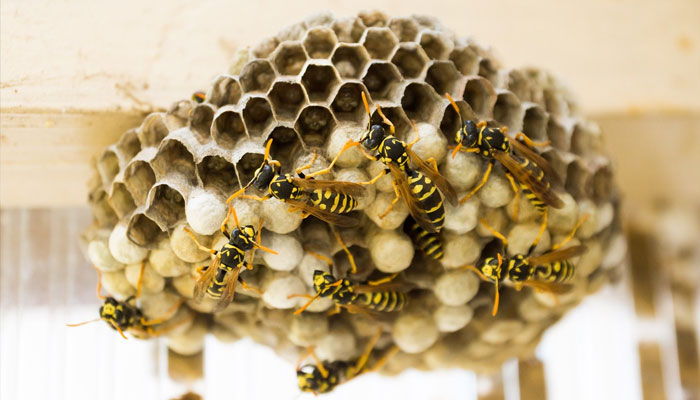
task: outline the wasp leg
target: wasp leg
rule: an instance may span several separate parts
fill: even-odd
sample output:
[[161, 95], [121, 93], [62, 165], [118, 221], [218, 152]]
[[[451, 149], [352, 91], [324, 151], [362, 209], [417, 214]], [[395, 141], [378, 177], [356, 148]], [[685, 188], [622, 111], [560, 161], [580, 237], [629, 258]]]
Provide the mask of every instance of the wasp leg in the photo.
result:
[[300, 176], [302, 176], [302, 172], [305, 170], [310, 169], [313, 165], [317, 157], [317, 153], [315, 152], [314, 152], [311, 160], [309, 163], [295, 170], [295, 173]]
[[385, 354], [370, 368], [367, 369], [366, 372], [375, 372], [381, 369], [386, 363], [390, 359], [399, 351], [399, 347], [397, 346], [393, 346], [388, 350], [387, 350]]
[[467, 266], [460, 267], [460, 269], [465, 270], [470, 270], [476, 273], [478, 277], [484, 281], [491, 283], [492, 281], [484, 275], [483, 274], [476, 266], [472, 265], [465, 265]]
[[476, 127], [480, 130], [485, 127], [487, 126], [487, 121], [481, 121], [477, 123]]
[[397, 277], [399, 273], [395, 273], [385, 277], [377, 280], [367, 281], [367, 285], [372, 286], [377, 286], [391, 281]]
[[208, 252], [212, 254], [216, 254], [219, 252], [218, 251], [207, 247], [200, 244], [197, 239], [193, 233], [188, 227], [184, 227], [184, 231], [191, 237], [196, 244], [197, 246], [200, 250]]
[[579, 227], [588, 219], [589, 215], [590, 214], [585, 214], [584, 216], [579, 219], [570, 233], [562, 240], [558, 243], [552, 246], [551, 250], [555, 250], [563, 246], [571, 240], [574, 236]]
[[228, 233], [227, 226], [231, 216], [233, 215], [236, 227], [240, 229], [239, 221], [237, 217], [237, 215], [235, 209], [232, 204], [229, 204], [229, 206], [226, 217], [225, 218], [222, 223], [220, 228], [222, 233], [226, 238], [230, 240], [230, 234]]
[[261, 295], [263, 294], [263, 291], [256, 287], [248, 285], [239, 275], [238, 280], [243, 288], [246, 289], [251, 290]]
[[547, 207], [544, 211], [543, 216], [542, 223], [539, 231], [538, 234], [530, 247], [527, 254], [531, 254], [534, 250], [541, 239], [542, 236], [546, 228], [547, 224], [548, 213], [549, 207]]
[[262, 197], [254, 195], [241, 195], [240, 198], [251, 199], [262, 202], [270, 198], [271, 196], [268, 194]]
[[142, 291], [143, 278], [146, 265], [146, 261], [142, 261], [142, 263], [140, 269], [139, 277], [137, 283], [137, 291], [135, 297], [139, 298]]
[[468, 194], [460, 200], [460, 204], [465, 202], [475, 194], [484, 186], [488, 179], [492, 170], [494, 165], [494, 161], [490, 160], [489, 164], [485, 173], [480, 183]]
[[308, 351], [309, 355], [313, 358], [319, 371], [324, 378], [327, 378], [329, 374], [328, 370], [324, 367], [322, 362], [320, 360], [315, 353], [314, 348], [309, 346]]
[[354, 366], [350, 369], [348, 379], [358, 375], [362, 371], [368, 360], [371, 354], [374, 347], [381, 336], [382, 331], [380, 327], [376, 334], [371, 338], [366, 347], [365, 350]]
[[347, 255], [351, 266], [351, 274], [353, 274], [357, 273], [357, 268], [354, 257], [348, 248], [344, 243], [339, 233], [336, 229], [332, 228], [331, 229], [335, 236], [337, 241], [343, 250]]
[[394, 189], [395, 193], [395, 197], [390, 204], [386, 210], [380, 215], [379, 216], [380, 219], [386, 217], [391, 210], [398, 201], [401, 196], [398, 188], [396, 183], [392, 180], [392, 185]]
[[520, 132], [515, 135], [516, 140], [519, 140], [523, 142], [529, 147], [541, 147], [546, 146], [551, 144], [551, 141], [549, 140], [541, 142], [537, 142], [533, 141], [527, 136], [522, 132]]
[[433, 168], [434, 168], [435, 172], [439, 172], [437, 163], [434, 157], [430, 157], [425, 161], [428, 163], [432, 164]]
[[513, 176], [508, 172], [505, 174], [510, 183], [513, 190], [515, 194], [514, 205], [513, 216], [513, 220], [517, 222], [518, 221], [519, 207], [519, 197], [520, 191], [517, 185]]
[[196, 317], [195, 313], [190, 311], [188, 318], [184, 319], [176, 324], [170, 327], [161, 329], [156, 329], [150, 326], [145, 326], [147, 333], [151, 336], [161, 336], [176, 329], [181, 326], [191, 321]]
[[375, 183], [382, 177], [388, 173], [386, 172], [390, 171], [388, 169], [384, 169], [376, 176], [369, 181], [365, 182], [361, 182], [357, 184], [364, 185], [371, 185]]
[[305, 252], [306, 252], [316, 258], [327, 263], [330, 268], [333, 264], [332, 260], [330, 258], [320, 254], [312, 251], [306, 248], [304, 248]]
[[102, 284], [101, 280], [102, 276], [102, 272], [101, 271], [97, 266], [93, 265], [93, 268], [97, 271], [98, 275], [98, 280], [96, 292], [97, 296], [100, 300], [104, 300], [106, 297], [102, 295], [101, 294]]
[[346, 151], [351, 148], [359, 145], [361, 143], [349, 140], [339, 152], [329, 165], [329, 166], [325, 168], [306, 175], [304, 176], [307, 178], [311, 178], [320, 175], [326, 174], [330, 172], [337, 161], [342, 154]]
[[142, 317], [140, 323], [145, 326], [156, 325], [161, 323], [169, 319], [174, 315], [185, 300], [185, 298], [182, 298], [177, 302], [166, 312], [166, 316], [159, 318], [151, 320], [147, 320]]

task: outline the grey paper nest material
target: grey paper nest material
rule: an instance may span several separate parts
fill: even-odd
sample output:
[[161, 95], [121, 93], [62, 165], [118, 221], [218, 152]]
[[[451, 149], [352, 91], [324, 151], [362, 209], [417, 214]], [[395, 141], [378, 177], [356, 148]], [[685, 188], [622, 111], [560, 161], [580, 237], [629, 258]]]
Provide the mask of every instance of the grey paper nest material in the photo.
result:
[[[315, 345], [320, 358], [332, 360], [356, 358], [378, 323], [387, 331], [379, 347], [397, 344], [402, 351], [388, 363], [388, 371], [458, 367], [481, 370], [498, 366], [504, 359], [532, 352], [544, 330], [587, 295], [613, 278], [624, 254], [612, 165], [601, 149], [602, 138], [598, 126], [577, 114], [569, 94], [551, 75], [536, 69], [505, 69], [487, 50], [468, 39], [458, 39], [434, 19], [422, 17], [392, 18], [376, 12], [348, 18], [321, 15], [292, 26], [253, 48], [239, 51], [229, 71], [216, 77], [202, 105], [186, 100], [175, 103], [168, 112], [152, 114], [105, 150], [97, 162], [97, 176], [89, 195], [96, 222], [87, 234], [90, 259], [104, 272], [103, 285], [120, 300], [134, 294], [140, 261], [147, 260], [142, 309], [154, 318], [183, 296], [187, 306], [202, 315], [169, 336], [172, 349], [189, 355], [200, 350], [207, 330], [226, 341], [250, 336], [293, 360], [305, 346]], [[365, 215], [360, 229], [341, 231], [360, 265], [360, 279], [367, 276], [376, 268], [387, 273], [403, 271], [401, 278], [416, 285], [408, 309], [373, 320], [345, 312], [330, 318], [324, 313], [333, 303], [323, 298], [297, 318], [291, 312], [306, 300], [286, 298], [291, 293], [312, 293], [312, 272], [327, 266], [304, 251], [304, 247], [333, 257], [343, 271], [348, 263], [325, 223], [310, 218], [303, 220], [277, 200], [236, 200], [235, 205], [242, 224], [256, 224], [264, 217], [263, 243], [279, 252], [279, 256], [257, 252], [254, 271], [245, 272], [246, 281], [263, 289], [262, 295], [238, 287], [235, 300], [225, 311], [209, 317], [213, 302], [194, 303], [191, 299], [196, 276], [194, 269], [209, 262], [209, 254], [199, 251], [182, 229], [188, 225], [199, 234], [201, 243], [218, 249], [225, 241], [218, 228], [226, 213], [225, 198], [250, 180], [263, 158], [265, 139], [274, 138], [272, 154], [288, 172], [309, 161], [313, 147], [323, 149], [314, 169], [324, 167], [348, 139], [358, 139], [369, 121], [361, 102], [361, 90], [369, 94], [371, 103], [380, 104], [397, 128], [397, 136], [409, 141], [413, 136], [410, 120], [416, 121], [422, 138], [413, 149], [423, 157], [435, 156], [443, 173], [462, 196], [478, 182], [488, 164], [477, 155], [460, 153], [452, 160], [447, 152], [460, 122], [443, 94], [448, 91], [458, 102], [465, 117], [502, 122], [513, 133], [522, 131], [535, 140], [552, 140], [542, 153], [563, 180], [565, 208], [551, 209], [548, 227], [538, 248], [542, 252], [570, 231], [580, 216], [590, 214], [573, 239], [589, 247], [577, 262], [574, 289], [553, 301], [552, 295], [502, 288], [500, 313], [491, 317], [493, 286], [481, 282], [473, 272], [456, 269], [476, 262], [492, 235], [477, 221], [481, 217], [509, 237], [508, 253], [525, 252], [537, 232], [539, 220], [532, 206], [521, 195], [519, 220], [513, 221], [513, 194], [502, 168], [498, 166], [485, 187], [473, 198], [454, 209], [447, 204], [447, 222], [442, 232], [445, 255], [440, 262], [422, 256], [401, 228], [408, 211], [402, 200], [384, 220], [378, 217], [393, 197], [390, 177], [381, 178], [359, 206]], [[354, 148], [342, 156], [332, 174], [337, 180], [360, 181], [375, 175], [384, 166], [369, 162]]]

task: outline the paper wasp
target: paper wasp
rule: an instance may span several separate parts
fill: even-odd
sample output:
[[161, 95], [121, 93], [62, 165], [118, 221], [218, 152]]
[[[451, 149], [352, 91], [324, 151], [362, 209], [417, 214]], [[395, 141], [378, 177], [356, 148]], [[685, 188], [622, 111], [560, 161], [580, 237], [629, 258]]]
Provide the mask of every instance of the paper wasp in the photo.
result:
[[[292, 209], [300, 210], [304, 216], [312, 215], [328, 223], [340, 226], [350, 227], [358, 224], [357, 219], [342, 214], [348, 213], [354, 210], [358, 204], [357, 198], [366, 195], [366, 189], [361, 185], [356, 183], [311, 179], [319, 173], [305, 175], [302, 171], [311, 168], [318, 154], [313, 154], [312, 160], [306, 165], [296, 170], [297, 178], [290, 174], [280, 175], [280, 169], [281, 165], [279, 161], [269, 159], [272, 140], [271, 138], [266, 145], [263, 163], [256, 171], [252, 180], [245, 186], [228, 198], [227, 203], [231, 202], [235, 197], [249, 198], [261, 201], [274, 197], [290, 205]], [[247, 188], [252, 185], [260, 191], [268, 191], [264, 197], [243, 195]]]
[[[432, 157], [425, 161], [420, 158], [411, 148], [420, 139], [416, 125], [412, 122], [417, 138], [412, 142], [407, 144], [395, 137], [395, 128], [392, 122], [382, 112], [381, 107], [377, 104], [377, 110], [383, 122], [372, 126], [370, 109], [364, 92], [362, 92], [362, 99], [366, 110], [370, 117], [367, 129], [358, 142], [349, 140], [327, 168], [316, 173], [324, 173], [330, 170], [342, 153], [351, 148], [357, 146], [368, 159], [381, 161], [387, 168], [371, 180], [362, 184], [373, 184], [387, 173], [391, 173], [395, 197], [390, 205], [380, 218], [385, 217], [402, 196], [405, 200], [411, 215], [427, 232], [438, 232], [444, 225], [445, 214], [441, 192], [452, 205], [457, 203], [456, 193], [450, 184], [438, 171], [436, 160]], [[411, 161], [416, 165], [416, 169], [410, 167]], [[367, 152], [377, 152], [376, 156]]]
[[[374, 372], [382, 368], [387, 361], [399, 351], [398, 346], [393, 346], [384, 352], [384, 354], [368, 369], [367, 364], [377, 342], [381, 335], [381, 329], [379, 329], [376, 335], [371, 338], [363, 354], [357, 359], [353, 361], [325, 361], [321, 362], [315, 353], [313, 348], [308, 348], [306, 352], [302, 357], [296, 369], [299, 389], [303, 392], [310, 392], [316, 395], [320, 393], [328, 393], [334, 389], [339, 385], [348, 381], [364, 373]], [[315, 363], [301, 366], [301, 363], [308, 354], [314, 359]]]
[[[256, 230], [252, 225], [240, 226], [234, 207], [230, 206], [226, 217], [221, 226], [221, 232], [229, 240], [219, 251], [207, 247], [200, 244], [192, 232], [186, 226], [184, 229], [196, 243], [199, 249], [210, 253], [215, 256], [212, 263], [199, 269], [200, 277], [195, 285], [193, 298], [195, 302], [201, 302], [206, 294], [218, 301], [214, 311], [221, 311], [234, 299], [236, 282], [240, 282], [244, 288], [260, 292], [258, 289], [248, 285], [240, 276], [243, 269], [251, 270], [255, 249], [259, 249], [274, 254], [278, 253], [261, 245], [260, 238], [263, 220], [258, 228], [256, 241]], [[230, 234], [227, 230], [227, 224], [232, 215], [237, 226]], [[252, 249], [250, 262], [245, 262], [245, 253], [245, 252]]]
[[587, 249], [583, 244], [563, 249], [559, 249], [571, 240], [579, 226], [587, 219], [588, 215], [584, 215], [576, 224], [570, 233], [561, 241], [553, 246], [550, 251], [538, 256], [532, 256], [537, 243], [533, 243], [525, 254], [517, 254], [512, 257], [505, 256], [505, 248], [508, 242], [506, 237], [491, 227], [483, 219], [479, 220], [494, 236], [500, 240], [503, 248], [503, 254], [497, 252], [496, 257], [487, 257], [480, 261], [476, 266], [470, 265], [463, 267], [477, 273], [481, 279], [495, 285], [495, 293], [493, 315], [497, 313], [499, 302], [499, 286], [501, 282], [507, 280], [514, 284], [518, 291], [523, 286], [529, 286], [535, 289], [555, 293], [562, 293], [567, 291], [571, 288], [565, 282], [571, 279], [575, 272], [575, 267], [568, 259], [578, 256], [584, 253]]
[[202, 91], [195, 91], [192, 96], [192, 100], [197, 103], [202, 103], [204, 102], [206, 97], [206, 93]]
[[403, 226], [404, 230], [412, 240], [416, 247], [420, 249], [427, 256], [437, 260], [441, 260], [444, 254], [443, 243], [439, 233], [430, 232], [426, 230], [411, 217], [408, 217], [405, 221]]
[[[97, 297], [104, 301], [99, 310], [99, 318], [75, 324], [66, 324], [70, 327], [74, 327], [83, 325], [101, 320], [105, 321], [110, 327], [118, 331], [123, 338], [127, 339], [125, 332], [129, 331], [139, 338], [152, 337], [160, 336], [175, 328], [183, 323], [187, 322], [187, 320], [167, 329], [155, 329], [154, 326], [162, 323], [171, 318], [177, 311], [185, 299], [180, 299], [171, 309], [167, 311], [164, 317], [149, 320], [144, 317], [140, 309], [131, 303], [140, 296], [142, 283], [143, 273], [146, 265], [144, 260], [142, 264], [137, 286], [137, 293], [123, 301], [119, 301], [110, 296], [103, 296], [101, 293], [102, 286], [101, 279], [101, 271], [96, 267], [94, 267], [98, 273]], [[191, 314], [192, 318], [194, 318], [194, 313]]]

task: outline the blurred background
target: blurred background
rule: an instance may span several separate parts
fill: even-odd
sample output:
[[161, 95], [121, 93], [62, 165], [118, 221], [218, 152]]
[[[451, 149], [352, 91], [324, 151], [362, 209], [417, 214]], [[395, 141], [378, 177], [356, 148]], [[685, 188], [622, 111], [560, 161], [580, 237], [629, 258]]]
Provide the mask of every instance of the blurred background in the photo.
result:
[[630, 257], [625, 277], [588, 299], [546, 334], [534, 359], [508, 362], [492, 375], [476, 375], [465, 371], [413, 372], [390, 379], [367, 375], [339, 388], [332, 398], [502, 399], [700, 399], [700, 367], [698, 362], [700, 237], [700, 3], [695, 0], [490, 1], [376, 1], [217, 2], [129, 1], [102, 3], [72, 1], [4, 1], [0, 3], [0, 199], [1, 212], [0, 325], [0, 399], [60, 399], [175, 398], [190, 389], [211, 398], [296, 398], [294, 368], [269, 351], [246, 341], [224, 346], [209, 338], [204, 353], [190, 360], [171, 355], [163, 343], [121, 339], [102, 324], [68, 330], [63, 324], [94, 318], [99, 303], [93, 293], [96, 276], [78, 249], [77, 236], [91, 222], [85, 195], [91, 160], [126, 129], [137, 126], [148, 112], [168, 107], [174, 101], [208, 85], [211, 78], [226, 69], [235, 49], [256, 43], [291, 24], [323, 10], [348, 16], [364, 9], [378, 9], [390, 15], [426, 14], [435, 16], [459, 36], [472, 36], [479, 44], [492, 46], [505, 66], [543, 66], [567, 82], [584, 114], [600, 124], [606, 145], [617, 164], [616, 178], [623, 191]]

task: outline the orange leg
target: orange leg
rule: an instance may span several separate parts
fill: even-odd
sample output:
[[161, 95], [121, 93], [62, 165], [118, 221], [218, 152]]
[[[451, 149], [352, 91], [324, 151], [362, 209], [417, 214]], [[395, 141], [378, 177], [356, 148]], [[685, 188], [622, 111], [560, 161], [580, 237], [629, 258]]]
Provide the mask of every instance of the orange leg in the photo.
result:
[[182, 298], [177, 302], [167, 311], [165, 316], [163, 317], [151, 320], [147, 320], [142, 317], [140, 323], [145, 326], [156, 325], [161, 323], [169, 319], [174, 315], [185, 300], [186, 299]]
[[395, 181], [392, 181], [392, 185], [394, 189], [395, 193], [395, 198], [393, 199], [391, 203], [385, 211], [380, 215], [379, 216], [380, 219], [385, 218], [392, 209], [398, 201], [401, 196], [399, 190]]
[[527, 146], [532, 147], [539, 147], [546, 146], [552, 143], [551, 142], [550, 140], [549, 140], [541, 142], [537, 142], [533, 141], [527, 136], [522, 132], [520, 132], [515, 135], [516, 140], [520, 140], [524, 142]]
[[355, 274], [357, 272], [357, 268], [354, 257], [348, 248], [344, 243], [339, 233], [336, 229], [332, 228], [331, 229], [334, 234], [336, 238], [336, 239], [343, 250], [347, 255], [351, 266], [351, 274]]
[[460, 204], [465, 202], [479, 191], [486, 183], [487, 182], [491, 172], [493, 168], [494, 163], [493, 160], [491, 160], [483, 177], [481, 181], [476, 187], [472, 189], [472, 191], [460, 200]]

